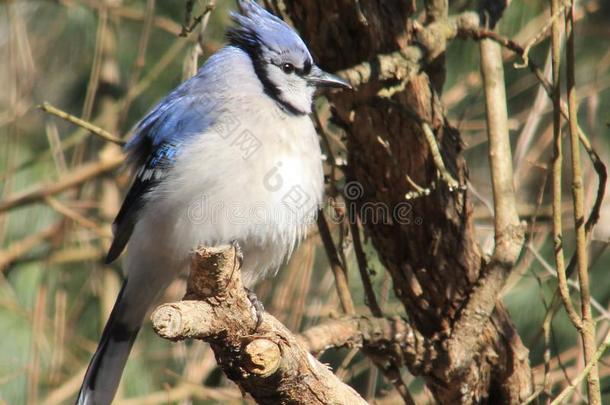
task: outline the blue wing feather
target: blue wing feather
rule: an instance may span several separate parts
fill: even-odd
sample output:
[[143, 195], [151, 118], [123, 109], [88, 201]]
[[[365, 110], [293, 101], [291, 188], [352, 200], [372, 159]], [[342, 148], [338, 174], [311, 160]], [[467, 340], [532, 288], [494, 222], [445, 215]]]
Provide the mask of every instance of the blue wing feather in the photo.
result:
[[[124, 249], [134, 229], [139, 213], [146, 201], [145, 196], [163, 181], [185, 143], [197, 135], [203, 134], [223, 110], [222, 105], [222, 96], [217, 92], [222, 85], [222, 76], [224, 68], [223, 55], [230, 55], [231, 49], [226, 48], [211, 57], [195, 76], [181, 84], [150, 111], [135, 127], [133, 136], [126, 146], [127, 160], [136, 175], [134, 181], [113, 224], [114, 240], [106, 259], [108, 263], [114, 261]], [[210, 87], [216, 88], [216, 97], [210, 97], [209, 93]]]
[[111, 263], [119, 256], [124, 249], [132, 233], [138, 218], [138, 213], [144, 205], [146, 194], [160, 183], [171, 166], [175, 158], [177, 152], [177, 148], [175, 144], [168, 142], [161, 142], [153, 151], [146, 162], [137, 172], [133, 183], [113, 224], [114, 239], [106, 258], [106, 263]]
[[106, 263], [110, 263], [116, 259], [124, 249], [132, 233], [138, 218], [139, 213], [145, 203], [147, 194], [162, 182], [168, 170], [170, 170], [182, 144], [194, 135], [202, 133], [209, 121], [209, 107], [202, 96], [185, 95], [185, 91], [191, 91], [195, 84], [196, 77], [184, 83], [159, 104], [136, 126], [134, 136], [125, 147], [128, 157], [128, 162], [133, 168], [135, 175], [134, 181], [113, 224], [114, 239], [106, 258]]

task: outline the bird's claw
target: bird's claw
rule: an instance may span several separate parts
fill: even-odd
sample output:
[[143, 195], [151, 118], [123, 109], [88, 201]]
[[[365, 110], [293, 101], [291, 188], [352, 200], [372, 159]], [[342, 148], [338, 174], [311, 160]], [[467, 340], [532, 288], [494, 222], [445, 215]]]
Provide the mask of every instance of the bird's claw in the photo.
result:
[[244, 257], [243, 252], [237, 240], [234, 240], [230, 242], [232, 246], [235, 250], [235, 254], [236, 258], [237, 259], [239, 264], [239, 268], [243, 267], [242, 266]]
[[255, 333], [259, 328], [262, 323], [263, 319], [264, 307], [262, 303], [253, 291], [247, 288], [244, 288], [247, 294], [248, 299], [251, 303], [253, 307], [256, 317], [256, 324], [254, 330]]

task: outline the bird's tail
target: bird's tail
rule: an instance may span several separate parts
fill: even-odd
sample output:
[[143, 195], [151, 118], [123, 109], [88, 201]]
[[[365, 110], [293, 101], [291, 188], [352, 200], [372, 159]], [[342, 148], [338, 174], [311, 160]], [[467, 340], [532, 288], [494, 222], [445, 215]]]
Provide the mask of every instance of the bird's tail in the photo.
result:
[[[115, 394], [124, 368], [135, 339], [138, 333], [149, 305], [151, 304], [157, 294], [148, 293], [149, 297], [142, 297], [142, 289], [136, 298], [134, 296], [134, 288], [128, 288], [128, 280], [126, 279], [123, 284], [108, 321], [105, 326], [99, 345], [89, 365], [76, 402], [77, 405], [107, 405], [111, 403]], [[138, 302], [133, 302], [137, 298]]]

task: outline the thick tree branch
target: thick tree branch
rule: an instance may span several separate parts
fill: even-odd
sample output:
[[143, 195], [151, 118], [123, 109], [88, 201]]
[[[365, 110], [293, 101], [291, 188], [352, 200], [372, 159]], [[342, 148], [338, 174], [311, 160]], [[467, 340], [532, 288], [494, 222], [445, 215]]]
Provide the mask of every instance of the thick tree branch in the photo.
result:
[[398, 51], [387, 54], [378, 54], [372, 59], [342, 70], [338, 70], [337, 74], [345, 78], [355, 88], [373, 81], [379, 81], [398, 80], [405, 83], [411, 80], [422, 68], [426, 61], [430, 61], [445, 52], [448, 41], [466, 32], [470, 32], [476, 29], [479, 23], [479, 18], [477, 14], [472, 12], [466, 12], [446, 19], [436, 20], [425, 27], [416, 24], [417, 36], [417, 45], [407, 46]]
[[407, 323], [404, 319], [397, 317], [388, 318], [382, 317], [355, 316], [337, 319], [312, 327], [297, 337], [297, 341], [310, 352], [318, 354], [330, 348], [349, 347], [363, 348], [370, 355], [395, 361], [399, 365], [405, 365], [414, 373], [421, 373], [436, 356], [437, 348], [433, 347], [434, 342], [427, 340]]
[[298, 404], [362, 404], [366, 403], [352, 388], [342, 382], [324, 365], [317, 361], [277, 319], [265, 313], [259, 328], [255, 331], [256, 320], [253, 309], [242, 284], [238, 256], [235, 248], [228, 246], [214, 248], [201, 248], [193, 253], [185, 300], [175, 303], [160, 305], [152, 315], [153, 327], [160, 336], [173, 341], [191, 338], [203, 340], [210, 344], [223, 371], [243, 390], [251, 394], [258, 403], [267, 404], [287, 403]]

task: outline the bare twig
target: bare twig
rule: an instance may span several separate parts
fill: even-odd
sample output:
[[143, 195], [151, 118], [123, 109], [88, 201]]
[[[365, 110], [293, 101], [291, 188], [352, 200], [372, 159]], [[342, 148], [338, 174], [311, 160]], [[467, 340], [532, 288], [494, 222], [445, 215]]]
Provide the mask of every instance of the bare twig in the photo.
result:
[[197, 74], [199, 57], [203, 55], [204, 48], [204, 34], [209, 22], [211, 14], [216, 5], [214, 0], [209, 0], [205, 10], [208, 10], [204, 13], [197, 35], [197, 40], [191, 47], [190, 51], [185, 58], [183, 65], [183, 79], [185, 80]]
[[516, 200], [513, 181], [513, 172], [510, 143], [503, 69], [500, 46], [492, 41], [483, 39], [480, 44], [483, 81], [485, 85], [487, 127], [490, 145], [489, 150], [491, 173], [494, 201], [496, 239], [500, 239], [506, 229], [519, 226], [519, 219], [516, 209]]
[[119, 103], [119, 110], [123, 108], [127, 100], [133, 100], [139, 96], [143, 91], [147, 89], [168, 65], [173, 62], [179, 53], [189, 42], [185, 40], [181, 39], [176, 41], [167, 50], [159, 60], [137, 84], [127, 90], [128, 92], [123, 101]]
[[[146, 5], [142, 30], [139, 41], [137, 56], [134, 62], [132, 70], [127, 87], [128, 89], [136, 84], [145, 65], [148, 45], [151, 32], [152, 23], [155, 15], [155, 6], [156, 0], [147, 0]], [[120, 113], [120, 117], [118, 121], [118, 126], [120, 127], [127, 117], [132, 100], [128, 93]]]
[[82, 165], [58, 181], [52, 183], [40, 184], [28, 190], [10, 196], [0, 203], [0, 213], [16, 207], [33, 203], [41, 200], [46, 197], [54, 195], [81, 184], [91, 179], [113, 170], [121, 165], [124, 160], [124, 154], [114, 154], [104, 157], [97, 161], [90, 162]]
[[99, 225], [96, 222], [89, 219], [71, 208], [67, 206], [57, 199], [51, 196], [44, 197], [44, 199], [47, 204], [56, 211], [66, 217], [83, 227], [91, 230], [95, 232], [99, 237], [104, 238], [112, 238], [112, 234], [109, 230], [105, 230]]
[[[595, 354], [595, 323], [591, 312], [587, 244], [585, 225], [584, 198], [584, 191], [579, 144], [579, 130], [577, 122], [577, 103], [576, 98], [575, 75], [574, 37], [573, 24], [574, 1], [572, 1], [571, 6], [567, 11], [566, 19], [567, 55], [566, 61], [567, 65], [567, 84], [572, 173], [572, 186], [576, 240], [576, 254], [578, 266], [578, 272], [580, 287], [582, 327], [580, 331], [582, 337], [586, 364], [592, 364]], [[601, 398], [599, 376], [596, 362], [594, 362], [587, 376], [589, 401], [593, 405], [601, 405]]]
[[318, 217], [317, 221], [320, 234], [327, 256], [329, 260], [331, 269], [335, 277], [335, 283], [337, 291], [344, 313], [349, 315], [353, 315], [356, 313], [353, 301], [349, 289], [346, 269], [340, 260], [329, 229], [326, 219], [322, 210], [318, 211]]
[[[532, 253], [534, 257], [539, 263], [546, 271], [550, 275], [554, 278], [557, 278], [557, 272], [544, 258], [537, 250], [535, 247], [528, 243], [527, 249]], [[610, 322], [610, 312], [598, 301], [593, 297], [591, 297], [591, 304], [595, 310], [597, 310], [602, 318], [604, 318]], [[577, 291], [579, 290], [579, 286], [577, 282], [568, 278], [567, 282], [568, 286]], [[552, 319], [554, 313], [551, 306], [547, 307], [547, 314], [545, 315], [545, 319], [550, 318]]]
[[53, 225], [38, 232], [32, 234], [20, 240], [14, 242], [6, 249], [0, 252], [0, 272], [3, 272], [9, 264], [30, 252], [35, 247], [39, 245], [39, 244], [55, 235], [61, 227], [61, 221]]
[[193, 18], [192, 16], [195, 0], [187, 0], [186, 5], [185, 21], [179, 34], [180, 37], [185, 37], [195, 29], [202, 21], [215, 7], [214, 2], [209, 2], [204, 9], [200, 15]]
[[420, 71], [420, 64], [423, 58], [424, 52], [420, 47], [414, 46], [406, 48], [400, 52], [382, 55], [377, 55], [373, 60], [361, 63], [336, 73], [346, 79], [355, 88], [372, 81], [399, 80], [402, 82], [406, 82]]
[[377, 301], [374, 289], [373, 288], [369, 272], [366, 257], [362, 245], [358, 223], [357, 213], [353, 206], [353, 202], [348, 202], [348, 220], [354, 246], [354, 250], [366, 298], [366, 303], [374, 316], [381, 317], [383, 313]]
[[426, 140], [430, 149], [430, 152], [440, 177], [440, 179], [446, 183], [450, 191], [463, 190], [465, 186], [461, 186], [458, 181], [453, 178], [446, 168], [434, 134], [430, 125], [426, 122], [422, 122], [422, 127], [424, 134]]
[[120, 145], [124, 145], [126, 142], [107, 131], [85, 120], [79, 118], [63, 111], [55, 107], [48, 102], [44, 102], [40, 107], [42, 110], [83, 128], [105, 140]]
[[[133, 21], [144, 21], [146, 18], [146, 11], [135, 7], [130, 7], [120, 3], [105, 4], [97, 0], [80, 0], [76, 1], [72, 0], [60, 0], [61, 3], [67, 6], [71, 6], [84, 4], [96, 10], [106, 8], [112, 17], [117, 17]], [[171, 19], [167, 17], [157, 15], [153, 19], [153, 25], [157, 28], [170, 34], [173, 36], [177, 36], [181, 31], [181, 25], [176, 23]]]
[[[561, 202], [562, 198], [562, 164], [563, 160], [561, 130], [561, 113], [560, 66], [561, 55], [560, 52], [560, 34], [558, 21], [554, 19], [552, 25], [552, 73], [553, 84], [552, 88], [553, 114], [553, 136], [554, 142], [552, 164], [552, 202], [553, 212], [552, 216], [553, 224], [553, 239], [555, 259], [557, 269], [558, 281], [558, 291], [570, 320], [579, 331], [582, 327], [582, 322], [572, 303], [570, 296], [565, 269], [565, 261], [563, 247], [562, 216]], [[557, 11], [559, 0], [551, 0], [551, 9], [554, 15]]]
[[567, 1], [559, 6], [559, 4], [554, 4], [551, 8], [551, 17], [544, 26], [538, 33], [535, 37], [530, 40], [526, 45], [521, 56], [523, 60], [522, 64], [515, 63], [515, 68], [523, 68], [529, 66], [529, 52], [532, 46], [538, 43], [544, 36], [551, 26], [555, 26], [559, 18], [564, 12], [569, 3], [568, 1]]
[[[353, 202], [349, 201], [347, 205], [348, 209], [348, 220], [359, 270], [366, 298], [366, 303], [374, 316], [381, 317], [383, 313], [377, 301], [375, 293], [371, 281], [366, 258], [362, 245], [358, 223], [357, 210], [354, 210]], [[364, 352], [367, 353], [373, 362], [388, 380], [391, 381], [407, 405], [416, 405], [409, 391], [400, 374], [400, 364], [403, 362], [393, 359], [389, 359], [388, 366], [384, 365], [386, 357], [380, 357], [369, 355], [368, 350]]]
[[[587, 365], [576, 378], [572, 381], [570, 385], [561, 392], [551, 403], [551, 405], [556, 405], [563, 404], [566, 399], [579, 384], [586, 378], [587, 378], [600, 360], [606, 351], [610, 346], [610, 330], [606, 335], [604, 341], [591, 358]], [[591, 395], [589, 399], [591, 402]]]
[[117, 399], [112, 403], [115, 405], [148, 405], [191, 402], [195, 399], [202, 400], [212, 401], [216, 403], [237, 403], [242, 397], [241, 393], [234, 387], [221, 387], [211, 388], [196, 384], [191, 383], [187, 381], [179, 383], [175, 386], [149, 393], [139, 397], [124, 399]]
[[89, 81], [83, 106], [82, 119], [86, 121], [90, 119], [98, 86], [101, 69], [104, 38], [107, 30], [108, 15], [108, 11], [105, 5], [105, 0], [103, 5], [99, 10], [98, 26], [97, 28], [95, 49]]

